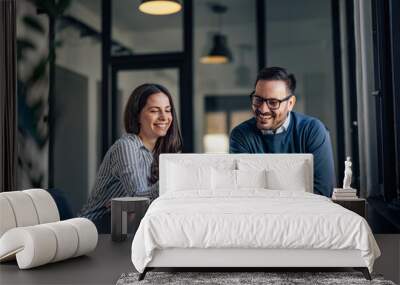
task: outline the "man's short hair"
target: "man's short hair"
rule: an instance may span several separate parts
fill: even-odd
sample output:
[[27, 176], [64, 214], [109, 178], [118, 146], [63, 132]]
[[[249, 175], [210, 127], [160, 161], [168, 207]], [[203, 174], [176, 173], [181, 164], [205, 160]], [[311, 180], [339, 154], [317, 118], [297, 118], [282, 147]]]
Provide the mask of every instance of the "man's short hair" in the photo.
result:
[[259, 71], [255, 84], [256, 85], [259, 80], [281, 80], [285, 82], [287, 86], [287, 87], [291, 94], [295, 94], [294, 93], [296, 86], [296, 80], [294, 75], [293, 74], [289, 74], [285, 68], [279, 67], [269, 67], [267, 68], [263, 68], [263, 69]]

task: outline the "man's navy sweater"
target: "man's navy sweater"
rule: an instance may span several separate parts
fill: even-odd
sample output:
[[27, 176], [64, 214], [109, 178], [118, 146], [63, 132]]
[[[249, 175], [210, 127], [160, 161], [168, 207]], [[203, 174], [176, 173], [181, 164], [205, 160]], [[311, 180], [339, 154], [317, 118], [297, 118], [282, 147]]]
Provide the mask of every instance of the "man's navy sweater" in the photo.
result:
[[320, 194], [329, 197], [331, 196], [335, 179], [334, 167], [332, 149], [329, 133], [321, 121], [315, 118], [291, 111], [290, 122], [287, 130], [281, 133], [275, 134], [264, 134], [256, 127], [256, 119], [252, 118], [242, 123], [233, 129], [230, 136], [230, 153], [311, 153], [314, 157], [314, 193]]

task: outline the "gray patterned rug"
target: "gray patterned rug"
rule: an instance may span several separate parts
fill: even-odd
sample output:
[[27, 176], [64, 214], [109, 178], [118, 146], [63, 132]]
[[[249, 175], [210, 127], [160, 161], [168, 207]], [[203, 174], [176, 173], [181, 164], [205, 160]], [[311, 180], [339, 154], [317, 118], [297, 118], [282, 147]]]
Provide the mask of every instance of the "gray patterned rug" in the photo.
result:
[[220, 284], [224, 285], [241, 284], [266, 284], [270, 285], [282, 284], [286, 285], [303, 284], [326, 284], [330, 285], [363, 284], [396, 285], [392, 281], [384, 280], [382, 276], [372, 275], [373, 281], [366, 280], [361, 272], [148, 272], [144, 280], [138, 281], [139, 273], [134, 273], [122, 274], [116, 284], [119, 285], [137, 285], [155, 284], [159, 285], [168, 284], [176, 285], [197, 284], [211, 284], [215, 285]]

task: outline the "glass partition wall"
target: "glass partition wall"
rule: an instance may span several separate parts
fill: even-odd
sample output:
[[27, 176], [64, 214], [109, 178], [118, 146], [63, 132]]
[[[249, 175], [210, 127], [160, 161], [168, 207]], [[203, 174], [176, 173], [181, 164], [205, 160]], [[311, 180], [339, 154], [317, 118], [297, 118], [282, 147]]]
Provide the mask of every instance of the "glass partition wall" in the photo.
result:
[[[112, 5], [111, 28], [111, 57], [117, 59], [112, 64], [112, 69], [118, 73], [112, 96], [119, 97], [123, 77], [131, 70], [136, 70], [132, 74], [139, 74], [137, 70], [143, 68], [155, 75], [158, 69], [166, 68], [163, 64], [157, 66], [157, 61], [172, 55], [182, 56], [182, 61], [186, 53], [192, 53], [193, 73], [186, 78], [193, 82], [193, 93], [184, 93], [181, 87], [176, 101], [191, 97], [193, 111], [190, 115], [193, 125], [182, 128], [182, 133], [192, 128], [193, 144], [189, 148], [196, 152], [228, 152], [228, 137], [232, 128], [252, 116], [248, 95], [253, 89], [261, 58], [265, 58], [266, 66], [283, 66], [296, 75], [298, 83], [296, 94], [297, 98], [295, 110], [318, 118], [327, 126], [331, 136], [337, 172], [341, 167], [338, 157], [344, 157], [344, 153], [338, 153], [338, 145], [344, 144], [343, 138], [337, 136], [337, 130], [342, 127], [338, 122], [336, 114], [338, 108], [342, 108], [335, 99], [335, 90], [337, 83], [334, 75], [335, 71], [332, 0], [302, 0], [297, 2], [272, 0], [260, 1], [223, 0], [215, 1], [200, 0], [194, 1], [192, 6], [193, 20], [192, 27], [185, 27], [183, 17], [185, 11], [166, 16], [156, 16], [143, 14], [128, 0]], [[224, 63], [214, 63], [205, 62], [204, 58], [222, 47], [228, 54], [228, 60]], [[193, 29], [193, 40], [192, 51], [185, 49], [184, 29]], [[114, 124], [120, 125], [121, 100], [117, 99], [113, 116]], [[178, 59], [174, 68], [178, 86], [182, 84], [181, 72], [182, 62]], [[162, 75], [145, 77], [144, 80], [163, 81]], [[131, 81], [140, 84], [143, 77], [131, 75]], [[259, 3], [264, 2], [263, 18], [260, 20]], [[260, 40], [264, 40], [264, 50], [260, 51]], [[188, 106], [179, 101], [178, 105], [185, 110]], [[266, 31], [263, 38], [257, 33], [261, 30]], [[119, 72], [122, 63], [123, 74]], [[342, 174], [337, 174], [339, 181]]]
[[[72, 2], [56, 32], [56, 39], [63, 40], [64, 44], [57, 49], [56, 82], [57, 99], [52, 107], [60, 118], [55, 124], [54, 158], [53, 174], [56, 178], [52, 186], [79, 193], [72, 200], [77, 211], [92, 189], [98, 167], [108, 146], [122, 134], [122, 114], [127, 97], [136, 86], [146, 82], [162, 83], [173, 93], [178, 112], [186, 152], [228, 152], [228, 136], [233, 127], [252, 117], [248, 94], [253, 90], [257, 72], [261, 66], [283, 66], [296, 75], [298, 85], [296, 93], [297, 99], [295, 110], [318, 118], [325, 123], [330, 132], [335, 154], [336, 170], [339, 184], [344, 174], [339, 170], [344, 158], [344, 137], [339, 131], [344, 127], [337, 118], [347, 111], [337, 100], [337, 86], [343, 83], [335, 75], [335, 67], [341, 59], [334, 56], [337, 47], [333, 39], [342, 29], [336, 30], [334, 26], [336, 19], [331, 0], [225, 0], [211, 1], [207, 0], [183, 1], [183, 9], [174, 15], [156, 16], [144, 14], [138, 10], [138, 1], [78, 0]], [[63, 146], [71, 137], [75, 137], [76, 152], [67, 157], [63, 156]], [[63, 170], [67, 164], [69, 169], [80, 169], [83, 178], [73, 183], [68, 172]], [[221, 63], [212, 63], [211, 55], [227, 55]], [[57, 106], [65, 106], [57, 111]]]
[[332, 0], [326, 0], [317, 1], [311, 0], [292, 1], [287, 0], [267, 0], [265, 7], [266, 48], [265, 53], [268, 66], [281, 66], [287, 68], [297, 78], [296, 103], [294, 110], [320, 119], [325, 125], [329, 131], [333, 147], [336, 172], [344, 162], [338, 160], [337, 143], [338, 145], [337, 129], [343, 127], [336, 124], [336, 109], [342, 106], [337, 106], [335, 98], [334, 53], [332, 18]]
[[[258, 68], [257, 57], [256, 16], [256, 0], [247, 1], [235, 0], [214, 1], [201, 0], [195, 1], [194, 12], [194, 94], [195, 110], [194, 114], [195, 130], [195, 152], [228, 152], [228, 138], [231, 130], [238, 122], [238, 117], [242, 120], [251, 118], [250, 107], [248, 95], [252, 91]], [[225, 37], [225, 47], [229, 52], [229, 60], [225, 63], [203, 63], [202, 59], [211, 53], [216, 44], [214, 40], [216, 34]], [[220, 6], [221, 13], [213, 5]]]
[[[335, 99], [334, 52], [332, 17], [332, 1], [328, 0], [317, 1], [311, 0], [292, 1], [270, 0], [264, 1], [264, 16], [261, 20], [256, 12], [258, 1], [215, 1], [219, 5], [225, 7], [224, 13], [215, 13], [211, 1], [195, 1], [194, 81], [195, 85], [194, 97], [195, 105], [195, 151], [200, 152], [228, 152], [227, 140], [229, 133], [234, 126], [251, 117], [251, 108], [248, 96], [253, 89], [260, 62], [259, 41], [265, 38], [263, 54], [267, 66], [282, 66], [295, 75], [298, 83], [296, 93], [297, 100], [295, 110], [318, 118], [327, 126], [331, 136], [335, 158], [339, 155], [337, 149], [338, 140], [337, 129], [343, 127], [337, 125], [336, 111], [338, 107]], [[229, 62], [221, 64], [205, 64], [200, 61], [213, 48], [213, 37], [218, 32], [226, 37], [226, 48], [230, 50], [231, 57]], [[339, 164], [344, 162], [335, 159], [336, 169], [340, 169]], [[257, 32], [261, 30], [266, 31], [263, 38]], [[235, 118], [232, 124], [228, 124], [228, 118]], [[263, 25], [262, 30], [256, 25]], [[232, 114], [233, 104], [235, 110]]]

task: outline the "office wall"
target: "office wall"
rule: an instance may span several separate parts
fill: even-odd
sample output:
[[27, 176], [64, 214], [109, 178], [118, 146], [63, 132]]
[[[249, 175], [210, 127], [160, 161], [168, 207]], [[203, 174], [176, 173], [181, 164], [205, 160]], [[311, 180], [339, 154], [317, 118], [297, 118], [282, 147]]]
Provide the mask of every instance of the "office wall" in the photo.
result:
[[62, 67], [56, 67], [54, 106], [55, 121], [53, 122], [54, 126], [54, 141], [53, 145], [54, 157], [54, 167], [53, 171], [54, 179], [54, 186], [64, 192], [71, 207], [73, 214], [77, 214], [82, 206], [86, 201], [88, 196], [88, 192], [87, 188], [88, 182], [88, 138], [89, 134], [88, 129], [88, 118], [87, 114], [88, 104], [88, 80], [86, 77]]

